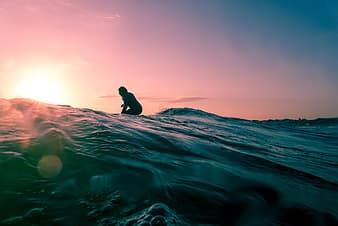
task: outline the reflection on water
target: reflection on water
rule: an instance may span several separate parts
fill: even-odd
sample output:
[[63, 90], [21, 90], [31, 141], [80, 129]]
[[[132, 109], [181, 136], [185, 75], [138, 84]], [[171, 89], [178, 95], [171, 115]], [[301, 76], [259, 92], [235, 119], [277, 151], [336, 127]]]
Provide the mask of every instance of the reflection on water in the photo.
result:
[[338, 213], [337, 161], [338, 120], [334, 119], [307, 121], [267, 121], [263, 122], [226, 118], [193, 109], [169, 109], [157, 115], [140, 117], [113, 115], [88, 109], [77, 109], [67, 106], [54, 106], [17, 99], [10, 101], [0, 99], [0, 180], [2, 185], [0, 189], [0, 224], [7, 225], [138, 225], [303, 225], [336, 225]]

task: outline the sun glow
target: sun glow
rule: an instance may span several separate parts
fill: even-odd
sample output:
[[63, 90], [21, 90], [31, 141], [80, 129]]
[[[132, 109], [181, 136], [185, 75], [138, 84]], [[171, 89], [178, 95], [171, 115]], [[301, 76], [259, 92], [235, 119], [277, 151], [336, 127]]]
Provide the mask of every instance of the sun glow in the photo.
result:
[[56, 78], [52, 71], [46, 70], [28, 70], [23, 72], [23, 78], [18, 84], [16, 90], [16, 96], [20, 97], [27, 98], [43, 102], [54, 104], [60, 104], [64, 103], [65, 99], [64, 97], [64, 93], [60, 84]]

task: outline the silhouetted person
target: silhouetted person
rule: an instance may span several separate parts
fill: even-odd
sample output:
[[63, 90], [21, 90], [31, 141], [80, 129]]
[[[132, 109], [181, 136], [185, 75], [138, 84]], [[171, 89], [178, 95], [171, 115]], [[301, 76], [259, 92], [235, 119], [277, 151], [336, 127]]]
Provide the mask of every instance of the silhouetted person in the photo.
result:
[[122, 98], [124, 103], [120, 106], [123, 108], [121, 114], [125, 114], [138, 115], [142, 113], [142, 106], [137, 100], [135, 96], [126, 89], [124, 86], [120, 87], [118, 91]]

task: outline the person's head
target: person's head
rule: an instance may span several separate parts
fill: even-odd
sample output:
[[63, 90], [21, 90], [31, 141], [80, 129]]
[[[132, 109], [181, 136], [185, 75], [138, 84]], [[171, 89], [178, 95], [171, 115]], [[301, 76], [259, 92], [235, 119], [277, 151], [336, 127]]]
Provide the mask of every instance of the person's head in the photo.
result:
[[121, 86], [118, 90], [120, 95], [123, 96], [128, 93], [127, 89], [125, 87]]

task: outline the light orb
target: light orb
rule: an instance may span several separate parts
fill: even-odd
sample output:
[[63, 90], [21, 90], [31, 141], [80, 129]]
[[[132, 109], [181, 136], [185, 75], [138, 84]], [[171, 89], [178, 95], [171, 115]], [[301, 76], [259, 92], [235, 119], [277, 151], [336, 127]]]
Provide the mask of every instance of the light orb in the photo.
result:
[[53, 178], [59, 175], [62, 170], [63, 166], [62, 162], [58, 156], [54, 155], [46, 155], [41, 158], [38, 164], [37, 168], [40, 175], [45, 178]]

